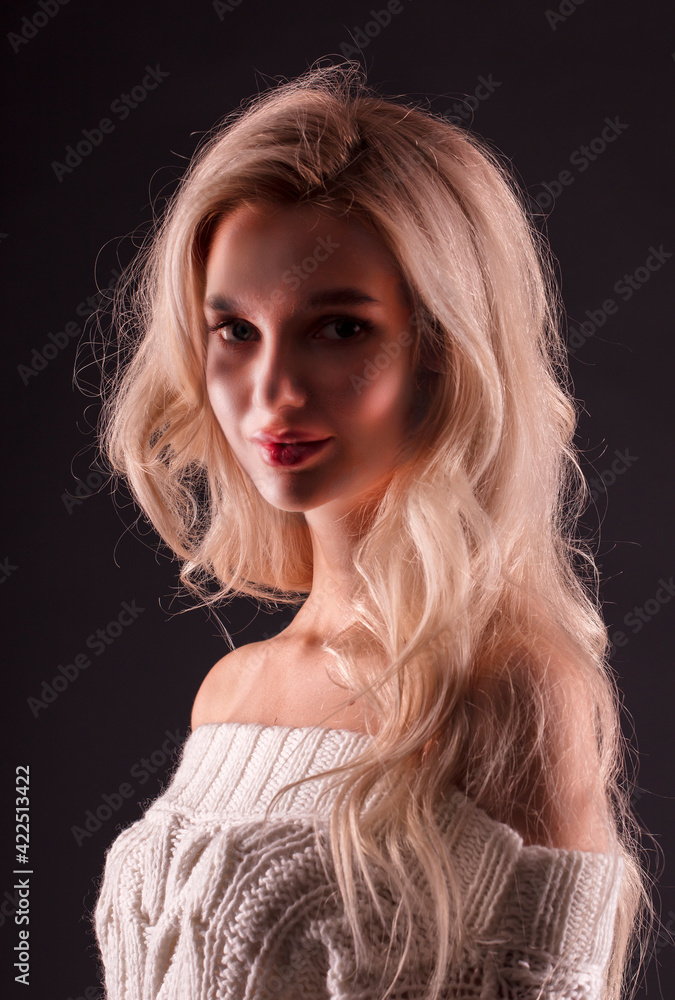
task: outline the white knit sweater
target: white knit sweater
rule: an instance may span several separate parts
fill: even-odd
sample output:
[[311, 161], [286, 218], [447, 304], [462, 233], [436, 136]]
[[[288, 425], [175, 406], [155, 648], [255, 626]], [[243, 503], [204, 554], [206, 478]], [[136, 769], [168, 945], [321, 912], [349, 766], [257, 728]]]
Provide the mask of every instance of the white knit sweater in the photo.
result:
[[[353, 946], [336, 883], [331, 882], [317, 851], [310, 813], [320, 782], [308, 782], [286, 793], [264, 827], [260, 822], [274, 791], [291, 780], [335, 766], [359, 753], [370, 736], [345, 730], [300, 728], [237, 723], [203, 724], [189, 734], [170, 784], [139, 819], [121, 832], [108, 850], [93, 919], [103, 962], [107, 1000], [380, 1000], [379, 968], [355, 976]], [[489, 818], [481, 809], [466, 808], [464, 796], [457, 791], [451, 798], [445, 831], [453, 844], [471, 944], [464, 966], [452, 972], [444, 995], [455, 1000], [598, 1000], [610, 948], [623, 863], [616, 855], [527, 846], [513, 829]], [[415, 963], [395, 989], [391, 1000], [419, 1000], [433, 970], [427, 942], [421, 930], [413, 952]], [[383, 893], [384, 904], [394, 910], [391, 896]], [[372, 926], [373, 941], [382, 929]]]

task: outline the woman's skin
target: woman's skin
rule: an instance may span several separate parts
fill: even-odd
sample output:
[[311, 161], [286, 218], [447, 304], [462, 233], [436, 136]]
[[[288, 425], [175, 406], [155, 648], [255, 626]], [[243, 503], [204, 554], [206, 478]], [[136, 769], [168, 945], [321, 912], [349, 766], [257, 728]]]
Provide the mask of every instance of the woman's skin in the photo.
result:
[[[402, 281], [381, 240], [361, 225], [312, 206], [271, 206], [259, 204], [242, 206], [222, 221], [212, 241], [206, 269], [205, 315], [208, 328], [220, 327], [208, 333], [207, 390], [215, 415], [236, 458], [267, 502], [282, 510], [303, 512], [311, 534], [315, 564], [312, 592], [293, 622], [293, 634], [320, 637], [339, 625], [338, 601], [349, 598], [354, 526], [350, 515], [360, 497], [381, 492], [396, 466], [398, 453], [406, 437], [416, 387], [411, 369], [411, 314]], [[251, 436], [270, 427], [310, 432], [312, 439], [332, 439], [323, 451], [299, 466], [270, 466]], [[369, 296], [374, 302], [345, 301], [347, 289]], [[215, 308], [217, 300], [228, 300], [231, 309]], [[313, 305], [311, 297], [322, 294], [322, 304]], [[358, 320], [373, 324], [370, 330], [359, 327]], [[372, 365], [378, 354], [380, 367]]]
[[[205, 679], [193, 707], [192, 728], [207, 722], [232, 721], [299, 726], [318, 724], [365, 731], [364, 699], [348, 702], [348, 693], [329, 676], [331, 661], [319, 647], [344, 624], [354, 573], [352, 554], [359, 530], [355, 510], [360, 501], [377, 498], [392, 475], [409, 431], [415, 403], [415, 378], [411, 369], [412, 317], [403, 282], [383, 242], [361, 224], [311, 205], [293, 206], [253, 203], [240, 206], [221, 221], [213, 236], [207, 260], [204, 311], [208, 342], [206, 375], [208, 398], [233, 455], [264, 498], [279, 509], [304, 513], [313, 545], [314, 577], [310, 595], [289, 626], [272, 639], [237, 648], [218, 662]], [[331, 439], [322, 450], [301, 465], [270, 465], [253, 434], [283, 430], [308, 432], [312, 440]]]

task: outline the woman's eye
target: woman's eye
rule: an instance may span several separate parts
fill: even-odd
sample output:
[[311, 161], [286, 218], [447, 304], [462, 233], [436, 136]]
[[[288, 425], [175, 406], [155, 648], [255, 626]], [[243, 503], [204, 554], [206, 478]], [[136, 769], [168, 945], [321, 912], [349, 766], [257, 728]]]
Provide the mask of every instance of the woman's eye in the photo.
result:
[[[252, 328], [249, 324], [244, 321], [238, 320], [224, 320], [209, 328], [214, 332], [219, 333], [226, 342], [244, 342], [250, 339], [250, 335]], [[222, 336], [225, 331], [229, 332], [231, 336]]]
[[[370, 331], [373, 326], [372, 322], [348, 317], [337, 317], [321, 323], [320, 330], [322, 334], [328, 333], [325, 339], [333, 342], [355, 340]], [[225, 343], [247, 343], [254, 338], [256, 330], [250, 323], [239, 319], [224, 319], [209, 327], [210, 332], [217, 333]]]
[[327, 339], [338, 339], [342, 340], [351, 339], [355, 339], [359, 334], [368, 332], [372, 327], [372, 323], [366, 321], [345, 317], [339, 317], [329, 321], [321, 327], [322, 331], [331, 330], [337, 334], [336, 338], [330, 337]]

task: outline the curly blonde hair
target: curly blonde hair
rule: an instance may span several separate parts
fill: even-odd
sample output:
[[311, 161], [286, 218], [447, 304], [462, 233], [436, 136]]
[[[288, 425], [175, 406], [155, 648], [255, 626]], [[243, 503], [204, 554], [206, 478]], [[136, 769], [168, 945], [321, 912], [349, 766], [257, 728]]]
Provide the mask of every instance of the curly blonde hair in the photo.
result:
[[[335, 866], [359, 960], [368, 958], [357, 909], [354, 869], [362, 873], [378, 908], [368, 865], [381, 868], [397, 895], [407, 945], [385, 997], [408, 956], [413, 924], [433, 901], [436, 964], [427, 1000], [439, 998], [448, 969], [461, 956], [465, 935], [451, 849], [439, 832], [437, 811], [451, 787], [463, 789], [488, 814], [515, 827], [529, 844], [620, 852], [625, 867], [604, 996], [617, 1000], [628, 980], [628, 961], [649, 903], [628, 791], [617, 694], [608, 663], [608, 639], [597, 596], [598, 576], [592, 551], [575, 528], [588, 494], [573, 442], [576, 420], [560, 329], [560, 301], [550, 254], [510, 173], [485, 142], [425, 109], [382, 98], [368, 88], [357, 63], [314, 67], [298, 79], [275, 86], [229, 117], [204, 139], [160, 221], [118, 290], [115, 323], [122, 355], [129, 357], [105, 383], [101, 443], [116, 473], [126, 478], [140, 507], [179, 560], [181, 581], [207, 605], [238, 595], [296, 605], [312, 588], [312, 545], [304, 514], [277, 509], [262, 498], [235, 459], [209, 405], [205, 384], [204, 274], [210, 239], [221, 218], [244, 202], [311, 203], [366, 221], [390, 249], [407, 286], [416, 319], [413, 361], [426, 401], [409, 460], [401, 463], [364, 526], [353, 557], [358, 576], [349, 629], [324, 644], [346, 689], [365, 697], [380, 725], [359, 759], [325, 774], [338, 774], [340, 791], [330, 825]], [[364, 808], [371, 791], [387, 789], [378, 807]], [[409, 857], [419, 860], [421, 879], [410, 878]], [[363, 648], [375, 654], [364, 664]]]

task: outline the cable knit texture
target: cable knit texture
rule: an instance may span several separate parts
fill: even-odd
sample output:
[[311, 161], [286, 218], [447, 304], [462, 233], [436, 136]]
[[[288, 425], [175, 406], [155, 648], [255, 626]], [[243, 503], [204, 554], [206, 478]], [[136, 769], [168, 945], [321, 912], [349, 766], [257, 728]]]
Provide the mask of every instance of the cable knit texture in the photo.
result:
[[[291, 780], [336, 766], [358, 754], [371, 737], [350, 731], [229, 723], [199, 725], [187, 738], [169, 785], [139, 819], [121, 832], [108, 850], [94, 914], [95, 929], [103, 961], [107, 1000], [379, 1000], [384, 990], [378, 983], [384, 965], [374, 961], [366, 972], [356, 970], [352, 940], [331, 867], [323, 868], [310, 815], [323, 778], [289, 790], [263, 825], [264, 811], [274, 792]], [[599, 1000], [610, 949], [623, 863], [617, 855], [527, 846], [513, 829], [493, 820], [454, 791], [443, 819], [443, 830], [452, 845], [471, 945], [465, 961], [447, 980], [444, 997], [461, 1000]], [[429, 982], [434, 965], [423, 923], [418, 924], [413, 956], [392, 993], [392, 1000], [419, 1000]], [[369, 923], [364, 905], [363, 926], [383, 964], [389, 940], [378, 920]], [[393, 921], [395, 906], [392, 896], [383, 888], [382, 903]]]

